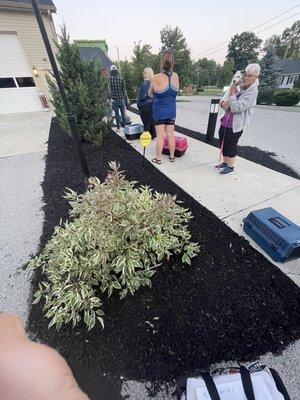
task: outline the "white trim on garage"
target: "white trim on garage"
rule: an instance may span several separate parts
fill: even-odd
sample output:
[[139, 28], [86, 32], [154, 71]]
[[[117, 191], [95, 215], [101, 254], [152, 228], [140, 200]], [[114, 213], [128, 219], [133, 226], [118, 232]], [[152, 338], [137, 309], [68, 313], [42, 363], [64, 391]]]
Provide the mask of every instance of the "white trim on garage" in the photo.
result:
[[[19, 39], [17, 33], [11, 32], [0, 32], [0, 52], [1, 56], [0, 71], [0, 78], [10, 78], [9, 82], [14, 82], [16, 87], [7, 87], [7, 86], [3, 79], [1, 81], [3, 88], [0, 87], [0, 114], [23, 112], [27, 112], [42, 111], [43, 109], [32, 75], [32, 66], [29, 65], [25, 52]], [[23, 87], [18, 78], [31, 78], [32, 83], [34, 86]]]

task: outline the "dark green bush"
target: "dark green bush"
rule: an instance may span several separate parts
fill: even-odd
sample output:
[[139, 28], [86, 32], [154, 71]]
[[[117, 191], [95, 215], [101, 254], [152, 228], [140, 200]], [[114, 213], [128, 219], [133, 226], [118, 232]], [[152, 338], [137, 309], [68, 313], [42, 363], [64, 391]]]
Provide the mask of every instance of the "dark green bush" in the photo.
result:
[[196, 90], [199, 92], [204, 92], [204, 89], [201, 87]]
[[257, 100], [257, 104], [268, 105], [272, 105], [273, 103], [273, 98], [275, 90], [276, 89], [274, 89], [270, 87], [266, 87], [259, 90]]
[[299, 100], [299, 98], [296, 90], [290, 89], [277, 89], [274, 93], [273, 102], [278, 106], [292, 106], [297, 104]]
[[[108, 131], [109, 124], [107, 119], [108, 111], [107, 93], [108, 93], [108, 79], [100, 75], [101, 67], [97, 61], [93, 60], [86, 62], [81, 59], [78, 46], [71, 42], [64, 25], [61, 31], [60, 42], [57, 46], [57, 51], [56, 55], [60, 68], [60, 73], [72, 111], [75, 115], [77, 128], [80, 136], [82, 140], [100, 145], [104, 136]], [[50, 76], [48, 76], [48, 81], [55, 113], [64, 132], [70, 133], [70, 129], [68, 121], [68, 117], [62, 101], [61, 95], [55, 80]]]
[[300, 89], [300, 79], [299, 79], [295, 81], [294, 84], [294, 89]]

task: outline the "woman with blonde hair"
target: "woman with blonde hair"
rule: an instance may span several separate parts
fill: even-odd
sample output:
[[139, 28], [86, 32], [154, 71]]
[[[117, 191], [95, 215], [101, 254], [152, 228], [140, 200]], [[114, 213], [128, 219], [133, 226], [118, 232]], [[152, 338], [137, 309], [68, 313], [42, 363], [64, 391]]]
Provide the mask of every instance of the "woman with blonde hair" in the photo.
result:
[[177, 74], [173, 72], [174, 62], [174, 56], [171, 50], [167, 50], [162, 55], [160, 66], [160, 73], [157, 74], [152, 78], [149, 90], [149, 96], [153, 97], [153, 117], [156, 130], [157, 139], [156, 144], [156, 157], [151, 161], [157, 164], [161, 164], [161, 158], [163, 147], [164, 136], [167, 135], [170, 154], [169, 158], [171, 162], [175, 161], [174, 155], [175, 149], [175, 145], [174, 130], [176, 114], [176, 99], [179, 89], [179, 79]]
[[153, 121], [152, 114], [152, 110], [153, 98], [149, 97], [148, 93], [150, 86], [150, 82], [154, 75], [153, 69], [148, 67], [144, 69], [143, 75], [144, 81], [142, 85], [141, 85], [139, 89], [137, 105], [139, 109], [141, 118], [144, 125], [144, 130], [150, 132], [152, 139], [156, 137], [155, 127]]

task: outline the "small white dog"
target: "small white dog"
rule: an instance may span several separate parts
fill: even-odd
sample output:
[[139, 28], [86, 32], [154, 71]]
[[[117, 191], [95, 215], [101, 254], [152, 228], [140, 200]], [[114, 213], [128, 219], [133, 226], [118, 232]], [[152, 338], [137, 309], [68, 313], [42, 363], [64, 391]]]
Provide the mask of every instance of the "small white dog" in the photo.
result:
[[227, 101], [229, 100], [230, 92], [229, 90], [230, 86], [235, 85], [237, 88], [239, 93], [241, 90], [241, 86], [244, 74], [244, 71], [236, 71], [236, 72], [233, 77], [231, 83], [229, 87], [226, 87], [224, 95], [222, 99], [223, 102], [223, 100]]

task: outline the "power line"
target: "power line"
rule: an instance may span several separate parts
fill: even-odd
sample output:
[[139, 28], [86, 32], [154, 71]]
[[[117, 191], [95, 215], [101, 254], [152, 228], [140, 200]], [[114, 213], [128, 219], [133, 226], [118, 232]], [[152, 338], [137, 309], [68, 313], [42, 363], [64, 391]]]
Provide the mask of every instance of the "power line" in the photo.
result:
[[[248, 29], [248, 31], [253, 31], [266, 24], [289, 12], [296, 8], [300, 6], [300, 3], [297, 4], [297, 5], [285, 11], [266, 21], [254, 27], [255, 28]], [[222, 50], [224, 49], [224, 47], [220, 49], [219, 49], [214, 52], [207, 54], [206, 53], [219, 47], [225, 44], [229, 43], [230, 40], [227, 40], [213, 47], [208, 49], [205, 51], [198, 53], [192, 56], [195, 57], [204, 54], [209, 55]], [[300, 13], [297, 13], [289, 17], [284, 20], [277, 23], [273, 25], [258, 32], [256, 33], [259, 33], [276, 25]]]
[[[300, 14], [300, 12], [298, 12], [286, 18], [285, 19], [278, 22], [277, 23], [270, 26], [256, 33], [259, 33], [263, 31], [271, 28], [295, 16], [296, 15]], [[204, 56], [206, 57], [210, 55], [225, 49], [228, 47], [226, 46], [224, 47], [223, 47], [214, 51], [208, 53], [204, 53], [202, 56], [202, 57]], [[225, 42], [227, 43], [230, 41]], [[195, 57], [195, 56], [196, 55], [192, 56]]]
[[257, 34], [262, 32], [275, 26], [295, 16], [299, 14], [300, 14], [300, 12], [298, 12], [284, 19], [277, 23], [272, 25], [257, 32], [256, 32]]
[[278, 15], [255, 27], [250, 29], [250, 31], [251, 31], [255, 30], [264, 25], [285, 14], [294, 9], [299, 7], [300, 5], [300, 3], [297, 4], [297, 5], [280, 14], [278, 14]]
[[[279, 24], [295, 16], [296, 15], [300, 14], [300, 12], [297, 13], [285, 19], [278, 22], [279, 23], [273, 24], [273, 25], [263, 29], [264, 30], [262, 30], [256, 33], [259, 33], [265, 30], [270, 29], [270, 28]], [[204, 56], [206, 57], [210, 55], [218, 52], [227, 48], [227, 46], [221, 48], [211, 52], [203, 55], [202, 57]]]
[[[298, 7], [299, 7], [300, 3], [297, 4], [297, 5], [285, 11], [270, 19], [260, 24], [253, 28], [249, 29], [249, 31], [251, 31], [255, 30], [260, 27], [276, 19], [281, 16]], [[230, 41], [228, 40], [227, 40], [215, 46], [202, 52], [195, 54], [193, 57], [206, 53], [209, 51], [219, 47], [224, 44], [226, 44]], [[266, 29], [268, 29], [267, 27]]]

